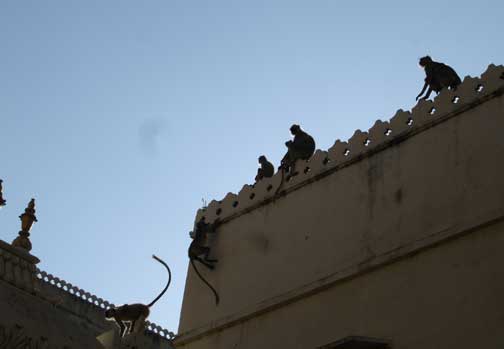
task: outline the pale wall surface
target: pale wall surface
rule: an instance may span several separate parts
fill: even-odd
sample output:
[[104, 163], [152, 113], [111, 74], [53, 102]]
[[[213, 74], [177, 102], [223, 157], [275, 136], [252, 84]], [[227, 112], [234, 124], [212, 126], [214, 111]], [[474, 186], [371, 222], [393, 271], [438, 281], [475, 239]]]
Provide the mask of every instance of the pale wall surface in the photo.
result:
[[349, 335], [362, 335], [391, 340], [393, 349], [457, 348], [466, 349], [480, 348], [497, 349], [504, 347], [504, 336], [502, 330], [504, 323], [504, 271], [502, 267], [504, 260], [504, 222], [496, 224], [385, 267], [339, 284], [327, 290], [208, 337], [179, 348], [203, 349], [214, 348], [235, 348], [244, 349], [267, 348], [282, 348], [303, 349], [314, 348], [332, 342]]
[[[353, 334], [388, 338], [409, 348], [426, 347], [425, 341], [444, 338], [445, 328], [449, 325], [451, 333], [476, 338], [504, 323], [504, 314], [489, 310], [500, 302], [494, 290], [503, 288], [498, 278], [500, 258], [494, 247], [502, 243], [502, 228], [498, 224], [489, 232], [482, 232], [481, 225], [496, 222], [504, 216], [504, 166], [500, 160], [504, 158], [504, 113], [502, 67], [492, 68], [481, 79], [467, 78], [457, 92], [445, 91], [432, 102], [422, 102], [410, 113], [400, 112], [388, 123], [377, 122], [368, 133], [357, 132], [348, 144], [339, 142], [325, 154], [331, 161], [324, 170], [313, 159], [307, 164], [313, 170], [282, 187], [278, 197], [272, 197], [278, 183], [278, 175], [270, 181], [274, 189], [255, 205], [245, 200], [251, 191], [261, 191], [265, 183], [252, 188], [246, 187], [236, 196], [229, 194], [221, 203], [213, 202], [204, 214], [211, 221], [220, 213], [224, 221], [215, 240], [210, 242], [219, 261], [216, 271], [201, 270], [221, 294], [221, 304], [216, 308], [210, 292], [190, 269], [187, 279], [177, 344], [185, 348], [232, 348], [232, 343], [241, 343], [235, 348], [281, 348], [312, 348]], [[473, 325], [481, 327], [481, 317], [491, 319], [487, 330], [468, 334], [465, 329]], [[463, 321], [452, 311], [466, 307], [471, 316], [480, 318]], [[427, 250], [430, 246], [469, 232], [472, 236]], [[422, 254], [382, 269], [377, 269], [421, 250]], [[418, 319], [408, 335], [406, 320], [417, 313]], [[393, 135], [385, 141], [377, 130], [391, 127]], [[472, 296], [485, 302], [483, 309], [471, 303], [464, 305]], [[492, 348], [498, 344], [495, 336], [486, 339]], [[350, 148], [350, 156], [342, 158], [339, 150]], [[228, 210], [230, 200], [240, 201], [235, 209]], [[475, 86], [485, 84], [485, 92], [475, 93]], [[488, 277], [483, 285], [479, 279], [483, 270]], [[361, 141], [368, 137], [372, 146], [364, 147]], [[408, 117], [413, 118], [413, 126], [404, 126]], [[486, 260], [474, 267], [469, 260]], [[319, 152], [313, 157], [320, 161], [325, 152]], [[457, 104], [450, 102], [455, 95], [461, 97]], [[453, 272], [463, 278], [454, 283]], [[437, 109], [433, 116], [428, 113], [433, 105]], [[451, 321], [443, 325], [436, 321], [443, 319]]]

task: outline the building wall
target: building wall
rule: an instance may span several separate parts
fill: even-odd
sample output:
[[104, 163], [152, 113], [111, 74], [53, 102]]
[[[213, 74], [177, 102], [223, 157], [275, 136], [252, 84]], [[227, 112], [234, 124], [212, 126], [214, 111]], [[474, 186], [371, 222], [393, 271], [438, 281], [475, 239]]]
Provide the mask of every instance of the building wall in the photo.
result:
[[224, 348], [252, 349], [259, 348], [315, 348], [350, 335], [366, 336], [390, 340], [394, 349], [455, 348], [481, 348], [496, 349], [504, 347], [504, 337], [502, 330], [504, 323], [504, 271], [502, 267], [504, 260], [504, 221], [482, 228], [475, 232], [439, 245], [396, 262], [344, 281], [327, 289], [248, 320], [180, 347], [193, 349]]
[[[496, 290], [500, 290], [498, 246], [502, 243], [503, 233], [500, 221], [504, 215], [504, 165], [498, 160], [504, 158], [504, 145], [501, 134], [504, 127], [504, 113], [502, 67], [491, 67], [481, 78], [466, 78], [457, 91], [445, 91], [432, 102], [421, 102], [410, 113], [401, 111], [389, 122], [377, 122], [367, 134], [359, 131], [346, 143], [338, 141], [326, 152], [318, 151], [311, 160], [297, 165], [300, 170], [310, 166], [311, 170], [276, 190], [280, 183], [279, 175], [254, 187], [247, 186], [237, 195], [229, 194], [221, 203], [213, 202], [205, 212], [199, 212], [197, 218], [205, 215], [210, 222], [220, 216], [223, 222], [214, 241], [208, 241], [219, 261], [216, 271], [201, 270], [221, 294], [221, 304], [215, 306], [210, 292], [189, 268], [177, 343], [182, 348], [314, 348], [348, 335], [359, 335], [390, 339], [399, 348], [433, 347], [429, 342], [451, 343], [444, 335], [476, 338], [485, 335], [488, 348], [502, 343], [493, 329], [503, 325], [504, 317], [492, 306], [500, 304]], [[269, 193], [260, 198], [249, 194], [255, 191], [261, 196], [266, 185], [271, 185]], [[481, 316], [490, 320], [490, 325], [482, 327]], [[230, 199], [240, 204], [228, 211]], [[382, 130], [391, 129], [392, 134], [384, 138]], [[475, 332], [469, 335], [464, 329], [474, 327]], [[484, 91], [477, 92], [478, 85], [484, 85]], [[371, 141], [368, 147], [363, 144], [366, 139]], [[471, 296], [479, 302], [470, 303]]]
[[172, 348], [171, 341], [160, 327], [149, 323], [146, 332], [128, 336], [119, 341], [117, 326], [104, 318], [104, 309], [112, 304], [58, 278], [36, 269], [37, 258], [0, 240], [0, 349], [105, 349], [96, 337], [106, 334], [110, 340], [106, 349], [167, 349]]

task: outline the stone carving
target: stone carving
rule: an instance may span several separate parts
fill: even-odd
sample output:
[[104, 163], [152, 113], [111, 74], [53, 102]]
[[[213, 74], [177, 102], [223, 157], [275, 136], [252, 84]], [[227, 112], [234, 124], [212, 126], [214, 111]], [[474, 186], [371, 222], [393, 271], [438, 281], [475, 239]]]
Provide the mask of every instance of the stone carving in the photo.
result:
[[31, 241], [29, 239], [30, 234], [30, 230], [34, 222], [37, 222], [37, 219], [35, 215], [35, 199], [32, 198], [28, 205], [23, 214], [19, 216], [21, 223], [21, 230], [18, 237], [12, 242], [12, 246], [21, 248], [27, 251], [31, 251], [32, 247]]
[[[319, 150], [308, 160], [298, 161], [295, 166], [300, 173], [289, 181], [282, 184], [281, 190], [284, 191], [325, 172], [350, 162], [360, 156], [399, 137], [407, 137], [414, 130], [418, 129], [452, 113], [462, 110], [478, 100], [491, 95], [504, 88], [504, 66], [491, 64], [481, 77], [465, 77], [461, 84], [454, 90], [443, 89], [434, 100], [420, 100], [411, 111], [398, 110], [394, 116], [388, 121], [377, 120], [367, 132], [358, 130], [347, 142], [338, 140], [326, 152]], [[265, 201], [274, 198], [281, 181], [281, 173], [277, 172], [273, 177], [264, 179], [253, 185], [244, 185], [238, 194], [228, 193], [222, 201], [214, 201], [204, 210], [199, 210], [196, 216], [196, 222], [205, 217], [207, 223], [212, 223], [218, 218], [224, 221], [234, 215], [249, 210]]]
[[22, 249], [18, 249], [0, 240], [0, 279], [28, 292], [33, 293], [35, 288], [35, 271], [36, 269], [35, 264], [39, 262], [37, 258], [29, 254]]
[[58, 288], [74, 296], [95, 306], [104, 310], [109, 308], [114, 307], [114, 304], [108, 302], [79, 288], [74, 286], [66, 281], [38, 269], [36, 271], [36, 277], [41, 281]]

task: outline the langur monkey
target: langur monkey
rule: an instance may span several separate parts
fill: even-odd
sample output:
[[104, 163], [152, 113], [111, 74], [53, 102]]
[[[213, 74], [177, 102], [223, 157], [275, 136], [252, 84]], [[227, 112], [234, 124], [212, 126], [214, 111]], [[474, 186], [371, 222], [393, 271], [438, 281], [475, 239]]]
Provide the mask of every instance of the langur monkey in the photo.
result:
[[191, 264], [198, 277], [204, 282], [214, 295], [215, 299], [215, 304], [218, 305], [220, 301], [220, 298], [218, 293], [215, 289], [201, 274], [196, 266], [195, 261], [197, 261], [212, 271], [215, 267], [215, 263], [219, 261], [216, 259], [210, 259], [209, 255], [211, 251], [210, 248], [204, 245], [208, 233], [215, 233], [216, 227], [221, 223], [218, 219], [212, 224], [206, 223], [203, 216], [196, 224], [196, 228], [194, 233], [194, 237], [188, 249], [188, 255]]
[[168, 270], [168, 281], [165, 287], [159, 295], [150, 303], [146, 305], [138, 303], [136, 304], [126, 304], [116, 308], [110, 308], [105, 311], [105, 317], [108, 319], [114, 319], [120, 328], [120, 335], [122, 338], [125, 334], [127, 328], [125, 322], [129, 323], [129, 333], [137, 333], [144, 327], [144, 323], [150, 312], [150, 307], [154, 305], [164, 294], [170, 285], [171, 279], [171, 273], [170, 269], [166, 263], [155, 255], [151, 256], [163, 265]]
[[438, 95], [443, 88], [448, 88], [455, 89], [461, 83], [461, 79], [457, 74], [454, 69], [449, 66], [442, 63], [433, 61], [430, 56], [424, 56], [419, 61], [419, 65], [425, 70], [426, 76], [424, 85], [420, 93], [416, 98], [418, 101], [428, 87], [429, 87], [426, 94], [422, 99], [427, 99], [434, 90]]
[[[285, 179], [287, 180], [293, 176], [298, 174], [295, 169], [296, 160], [308, 160], [314, 153], [316, 145], [312, 136], [302, 130], [300, 126], [294, 123], [290, 128], [291, 133], [295, 138], [284, 143], [288, 150], [282, 159], [279, 169], [282, 175], [280, 184], [276, 190], [275, 195], [279, 192]], [[285, 173], [288, 172], [288, 177], [285, 178]]]
[[299, 125], [295, 124], [290, 127], [291, 135], [294, 135], [294, 139], [286, 142], [285, 144], [288, 149], [287, 153], [285, 155], [281, 161], [281, 166], [279, 167], [292, 175], [297, 175], [294, 168], [296, 161], [300, 159], [307, 160], [314, 154], [315, 148], [315, 142], [312, 136], [311, 136], [302, 130]]
[[268, 161], [266, 157], [262, 154], [258, 159], [258, 161], [261, 166], [257, 171], [257, 174], [255, 178], [255, 181], [259, 181], [265, 178], [269, 178], [273, 176], [274, 174], [274, 167], [272, 163]]

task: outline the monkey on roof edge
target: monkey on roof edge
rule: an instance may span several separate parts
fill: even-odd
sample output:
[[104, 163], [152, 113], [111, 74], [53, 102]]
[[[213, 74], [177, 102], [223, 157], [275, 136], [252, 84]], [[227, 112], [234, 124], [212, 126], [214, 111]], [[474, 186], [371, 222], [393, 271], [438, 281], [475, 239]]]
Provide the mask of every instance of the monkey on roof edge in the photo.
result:
[[258, 168], [256, 178], [255, 176], [255, 181], [259, 181], [263, 179], [264, 178], [269, 178], [273, 176], [274, 174], [274, 167], [272, 163], [268, 161], [266, 157], [262, 154], [258, 159], [258, 161], [261, 166], [262, 167]]
[[151, 256], [164, 266], [168, 272], [168, 281], [165, 287], [159, 295], [150, 303], [146, 305], [138, 303], [134, 304], [126, 304], [116, 308], [110, 308], [105, 311], [105, 317], [109, 319], [113, 318], [120, 328], [120, 337], [124, 336], [127, 328], [125, 322], [129, 322], [129, 333], [137, 333], [143, 326], [147, 317], [149, 316], [151, 307], [162, 297], [167, 290], [171, 282], [171, 273], [170, 269], [166, 263], [155, 255]]
[[420, 98], [427, 88], [429, 88], [426, 94], [422, 99], [428, 99], [433, 90], [438, 94], [444, 88], [448, 88], [455, 89], [461, 83], [461, 79], [457, 74], [454, 69], [449, 66], [442, 63], [433, 61], [430, 56], [420, 57], [419, 64], [425, 70], [426, 76], [424, 85], [416, 100]]
[[280, 169], [290, 173], [291, 176], [296, 174], [295, 169], [295, 165], [296, 161], [300, 159], [304, 160], [308, 160], [313, 154], [315, 150], [315, 142], [312, 136], [302, 130], [300, 126], [295, 124], [290, 127], [290, 131], [294, 138], [293, 140], [290, 140], [284, 143], [288, 149], [287, 153], [284, 156], [281, 161]]

